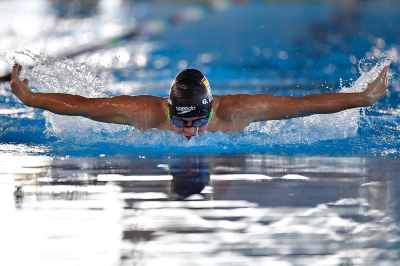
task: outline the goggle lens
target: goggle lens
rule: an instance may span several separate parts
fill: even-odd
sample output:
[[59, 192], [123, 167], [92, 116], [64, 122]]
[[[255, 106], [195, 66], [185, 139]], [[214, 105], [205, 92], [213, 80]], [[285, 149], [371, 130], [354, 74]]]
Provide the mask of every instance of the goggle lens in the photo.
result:
[[203, 118], [197, 119], [193, 121], [191, 126], [188, 126], [186, 125], [187, 121], [184, 121], [184, 120], [172, 117], [170, 117], [171, 122], [174, 126], [179, 127], [201, 127], [207, 124], [209, 120], [208, 118]]

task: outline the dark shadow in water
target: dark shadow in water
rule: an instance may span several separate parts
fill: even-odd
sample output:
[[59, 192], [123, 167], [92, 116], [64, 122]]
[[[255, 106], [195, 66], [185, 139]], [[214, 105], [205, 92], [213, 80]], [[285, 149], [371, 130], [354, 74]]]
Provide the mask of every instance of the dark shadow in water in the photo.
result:
[[172, 193], [176, 194], [178, 199], [184, 199], [192, 195], [196, 194], [200, 194], [207, 185], [210, 185], [210, 167], [208, 158], [205, 156], [188, 156], [179, 160], [172, 162], [169, 166], [170, 173], [173, 178], [171, 182], [170, 188]]

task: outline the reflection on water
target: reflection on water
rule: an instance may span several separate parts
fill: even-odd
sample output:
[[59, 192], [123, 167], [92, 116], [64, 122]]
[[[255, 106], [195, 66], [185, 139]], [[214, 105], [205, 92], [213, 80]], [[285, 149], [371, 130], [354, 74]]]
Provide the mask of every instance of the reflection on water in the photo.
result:
[[[27, 258], [19, 260], [20, 264], [60, 265], [60, 261], [82, 265], [234, 265], [265, 265], [270, 262], [279, 265], [395, 265], [399, 258], [399, 184], [395, 177], [400, 173], [394, 158], [340, 158], [306, 157], [299, 158], [261, 155], [233, 156], [190, 155], [173, 157], [131, 158], [126, 157], [66, 158], [37, 161], [35, 166], [29, 166], [40, 170], [34, 175], [16, 171], [12, 173], [0, 170], [2, 196], [6, 207], [3, 213], [12, 218], [13, 223], [3, 225], [1, 231], [8, 231], [5, 240], [16, 238], [21, 239], [16, 247], [16, 253], [27, 253]], [[14, 185], [14, 203], [10, 200]]]

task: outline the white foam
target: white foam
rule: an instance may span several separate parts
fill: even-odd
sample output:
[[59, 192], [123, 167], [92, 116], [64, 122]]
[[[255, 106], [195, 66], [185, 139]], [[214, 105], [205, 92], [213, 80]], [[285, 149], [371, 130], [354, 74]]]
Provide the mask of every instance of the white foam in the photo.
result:
[[[258, 131], [265, 134], [265, 138], [270, 143], [278, 144], [281, 143], [298, 143], [305, 142], [310, 143], [322, 140], [337, 139], [342, 139], [356, 136], [361, 116], [360, 111], [361, 108], [355, 108], [332, 114], [318, 114], [300, 118], [296, 118], [288, 120], [271, 121], [254, 123], [245, 129], [247, 132]], [[340, 93], [347, 93], [360, 92], [364, 90], [368, 84], [376, 78], [384, 67], [389, 65], [392, 61], [386, 54], [382, 54], [377, 60], [373, 68], [367, 72], [363, 72], [360, 66], [359, 68], [361, 75], [350, 87], [345, 87], [341, 85]]]

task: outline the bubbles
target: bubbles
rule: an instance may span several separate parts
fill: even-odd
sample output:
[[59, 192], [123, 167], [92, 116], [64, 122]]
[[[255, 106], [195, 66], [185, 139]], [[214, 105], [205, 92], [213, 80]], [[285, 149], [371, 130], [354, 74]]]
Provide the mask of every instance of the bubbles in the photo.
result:
[[121, 63], [125, 63], [129, 62], [130, 58], [130, 54], [127, 52], [126, 48], [122, 47], [118, 49], [116, 53], [116, 56]]
[[203, 63], [207, 63], [211, 62], [212, 58], [210, 54], [208, 53], [203, 53], [205, 54], [201, 54], [200, 57], [200, 61]]
[[278, 57], [282, 60], [288, 60], [289, 58], [288, 53], [285, 51], [282, 50], [278, 52]]
[[142, 67], [146, 66], [146, 65], [148, 61], [148, 54], [146, 53], [139, 53], [135, 54], [134, 58], [134, 62], [136, 63], [138, 67]]
[[178, 62], [178, 68], [181, 69], [186, 69], [188, 66], [188, 62], [186, 60], [182, 60]]
[[352, 64], [356, 64], [357, 62], [357, 58], [353, 55], [352, 54], [349, 58], [349, 60]]

